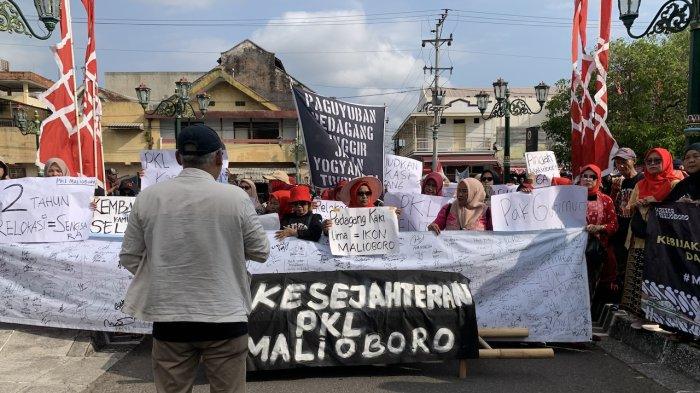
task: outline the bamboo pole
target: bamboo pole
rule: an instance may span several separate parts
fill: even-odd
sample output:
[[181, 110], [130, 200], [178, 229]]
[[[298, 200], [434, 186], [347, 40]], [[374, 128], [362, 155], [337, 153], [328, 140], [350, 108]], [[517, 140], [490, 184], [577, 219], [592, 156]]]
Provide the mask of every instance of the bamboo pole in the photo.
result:
[[523, 338], [529, 336], [529, 328], [478, 328], [478, 336], [485, 338]]
[[467, 363], [466, 359], [460, 359], [459, 362], [459, 378], [462, 379], [466, 378], [468, 369], [467, 368]]
[[553, 358], [554, 354], [553, 349], [549, 348], [504, 348], [500, 349], [479, 349], [479, 359], [536, 359]]

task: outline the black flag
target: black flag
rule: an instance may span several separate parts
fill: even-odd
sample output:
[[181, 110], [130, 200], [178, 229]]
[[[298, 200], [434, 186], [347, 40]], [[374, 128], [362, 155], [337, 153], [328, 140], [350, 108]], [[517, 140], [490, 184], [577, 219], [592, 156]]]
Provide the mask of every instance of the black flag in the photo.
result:
[[324, 188], [333, 187], [341, 180], [348, 180], [362, 176], [375, 176], [382, 182], [383, 172], [385, 107], [353, 104], [322, 96], [293, 86], [293, 92], [303, 133], [313, 185]]

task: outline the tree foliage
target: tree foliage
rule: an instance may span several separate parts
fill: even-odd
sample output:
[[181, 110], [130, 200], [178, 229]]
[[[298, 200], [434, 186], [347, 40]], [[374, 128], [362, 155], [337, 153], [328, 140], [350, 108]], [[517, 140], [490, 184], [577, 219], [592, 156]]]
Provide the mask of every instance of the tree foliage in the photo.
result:
[[[619, 39], [611, 42], [609, 71], [607, 80], [608, 94], [608, 114], [607, 125], [620, 146], [631, 147], [639, 156], [652, 147], [662, 146], [677, 154], [683, 148], [684, 140], [683, 130], [685, 126], [687, 98], [689, 55], [689, 32], [629, 41]], [[569, 114], [570, 80], [562, 79], [556, 83], [555, 93], [546, 105], [548, 111], [547, 119], [541, 126], [554, 144], [553, 149], [561, 163], [570, 163], [570, 145], [571, 127]], [[591, 83], [591, 95], [594, 94]]]

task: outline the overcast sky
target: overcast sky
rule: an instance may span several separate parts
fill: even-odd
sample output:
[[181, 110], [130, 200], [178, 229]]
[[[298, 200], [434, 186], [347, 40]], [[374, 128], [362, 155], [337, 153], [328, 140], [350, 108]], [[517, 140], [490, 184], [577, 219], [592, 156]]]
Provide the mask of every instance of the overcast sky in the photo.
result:
[[[291, 74], [320, 93], [362, 103], [388, 105], [389, 135], [414, 106], [418, 98], [418, 91], [394, 92], [417, 89], [430, 83], [431, 75], [423, 73], [423, 65], [433, 63], [432, 49], [421, 47], [421, 39], [429, 38], [441, 8], [452, 8], [445, 23], [444, 36], [454, 35], [454, 44], [441, 52], [441, 66], [454, 66], [454, 72], [442, 78], [441, 85], [457, 87], [489, 86], [499, 75], [509, 81], [511, 86], [533, 86], [542, 80], [549, 84], [570, 74], [570, 56], [572, 0], [377, 1], [317, 0], [310, 1], [186, 0], [96, 0], [97, 49], [100, 74], [106, 71], [206, 71], [216, 66], [219, 54], [247, 37], [278, 56]], [[10, 60], [12, 70], [31, 70], [51, 78], [56, 78], [57, 70], [48, 47], [59, 40], [57, 33], [46, 42], [0, 32], [0, 57]], [[71, 1], [77, 65], [82, 64], [85, 44], [85, 13], [79, 0]], [[589, 15], [589, 47], [595, 42], [600, 3], [591, 0]], [[613, 37], [623, 37], [624, 29], [618, 19], [617, 2], [613, 1]], [[640, 20], [649, 20], [656, 11], [656, 5], [643, 3]], [[34, 15], [33, 1], [21, 0], [20, 4]]]

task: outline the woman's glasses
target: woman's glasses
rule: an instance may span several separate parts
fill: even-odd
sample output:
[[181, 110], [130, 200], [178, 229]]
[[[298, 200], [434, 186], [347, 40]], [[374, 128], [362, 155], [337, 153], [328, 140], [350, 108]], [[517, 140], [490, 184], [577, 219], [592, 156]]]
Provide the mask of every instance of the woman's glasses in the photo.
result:
[[364, 196], [371, 196], [372, 194], [372, 192], [370, 191], [358, 191], [357, 194], [357, 196], [361, 197]]
[[649, 158], [645, 160], [645, 164], [648, 165], [655, 165], [663, 163], [661, 158]]
[[494, 178], [492, 177], [483, 177], [482, 175], [481, 180], [483, 182], [489, 182], [494, 180]]

